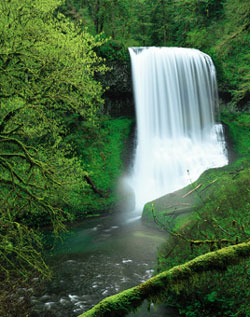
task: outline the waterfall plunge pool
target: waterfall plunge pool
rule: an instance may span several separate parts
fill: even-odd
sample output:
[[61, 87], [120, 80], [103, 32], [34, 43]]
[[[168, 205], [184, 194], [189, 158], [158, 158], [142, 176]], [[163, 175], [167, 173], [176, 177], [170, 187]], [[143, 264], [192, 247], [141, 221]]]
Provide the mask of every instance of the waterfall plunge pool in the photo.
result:
[[[207, 168], [225, 166], [228, 162], [224, 139], [221, 126], [215, 124], [214, 113], [218, 102], [218, 98], [215, 67], [209, 56], [197, 50], [181, 48], [156, 48], [136, 48], [130, 49], [135, 97], [137, 122], [137, 143], [133, 172], [129, 179], [129, 186], [135, 194], [135, 212], [140, 211], [145, 203], [163, 195], [183, 187], [189, 182], [189, 177], [194, 181]], [[55, 275], [52, 281], [41, 291], [34, 294], [31, 299], [34, 306], [32, 316], [65, 316], [70, 317], [76, 316], [89, 309], [103, 298], [139, 284], [152, 276], [153, 268], [155, 264], [157, 247], [166, 239], [166, 234], [143, 227], [137, 215], [132, 221], [116, 221], [111, 217], [88, 221], [80, 226], [75, 226], [63, 244], [57, 246], [50, 260], [51, 267], [55, 269]], [[147, 313], [145, 306], [133, 316], [179, 316], [162, 306], [158, 311]], [[186, 178], [188, 170], [190, 174]]]
[[[104, 298], [117, 293], [134, 286], [149, 279], [152, 275], [156, 260], [157, 249], [165, 240], [167, 236], [166, 233], [151, 229], [144, 226], [139, 219], [133, 221], [121, 222], [115, 220], [113, 216], [108, 216], [100, 218], [88, 220], [81, 224], [72, 226], [71, 230], [65, 239], [63, 243], [58, 243], [48, 260], [50, 265], [54, 271], [54, 275], [52, 281], [45, 284], [43, 288], [39, 290], [37, 289], [31, 297], [33, 307], [31, 317], [74, 317], [88, 310]], [[132, 313], [127, 316], [154, 316], [177, 317], [178, 313], [174, 310], [165, 307], [153, 308], [148, 313], [146, 302], [136, 313]]]

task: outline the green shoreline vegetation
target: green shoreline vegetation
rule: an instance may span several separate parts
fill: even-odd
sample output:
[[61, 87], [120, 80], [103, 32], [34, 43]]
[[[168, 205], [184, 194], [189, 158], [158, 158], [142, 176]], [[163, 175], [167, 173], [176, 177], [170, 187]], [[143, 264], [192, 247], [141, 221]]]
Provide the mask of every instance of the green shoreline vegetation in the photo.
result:
[[49, 226], [57, 238], [66, 228], [65, 223], [102, 213], [107, 215], [114, 207], [116, 199], [114, 193], [115, 183], [123, 168], [121, 154], [130, 130], [132, 119], [122, 118], [112, 118], [104, 112], [102, 95], [106, 89], [95, 79], [111, 69], [104, 65], [104, 60], [94, 52], [107, 41], [99, 36], [92, 36], [78, 24], [71, 22], [56, 9], [63, 3], [59, 0], [27, 1], [0, 1], [0, 28], [1, 32], [0, 63], [1, 100], [0, 111], [0, 249], [0, 280], [2, 286], [0, 296], [0, 316], [27, 316], [30, 305], [26, 300], [18, 302], [18, 289], [36, 284], [33, 279], [37, 277], [41, 280], [51, 278], [52, 273], [44, 259], [44, 242], [41, 228]]
[[249, 285], [249, 274], [250, 204], [250, 159], [250, 115], [245, 113], [232, 113], [224, 112], [221, 119], [229, 128], [237, 158], [233, 163], [221, 168], [211, 169], [204, 172], [197, 181], [178, 191], [167, 195], [145, 205], [142, 220], [148, 225], [155, 226], [169, 233], [169, 238], [159, 250], [157, 260], [154, 277], [139, 285], [103, 300], [81, 316], [121, 316], [135, 310], [146, 299], [149, 303], [164, 304], [178, 308], [181, 315], [190, 316], [250, 316], [249, 305], [250, 292]]
[[[191, 288], [199, 282], [208, 272], [219, 271], [223, 272], [226, 268], [236, 264], [248, 257], [250, 249], [250, 242], [248, 242], [225, 248], [199, 256], [194, 259], [165, 271], [134, 287], [112, 296], [106, 298], [92, 308], [88, 311], [80, 315], [79, 317], [98, 317], [121, 316], [127, 315], [131, 311], [135, 312], [137, 307], [141, 305], [145, 299], [156, 304], [164, 301], [167, 292], [173, 291], [178, 294], [187, 288]], [[214, 310], [211, 314], [204, 316], [218, 316], [218, 311]], [[194, 316], [197, 316], [196, 311], [190, 313]], [[200, 309], [198, 315], [203, 315]]]
[[[18, 302], [18, 288], [33, 284], [30, 280], [37, 277], [41, 280], [51, 278], [51, 272], [44, 259], [44, 242], [41, 228], [45, 226], [51, 227], [56, 238], [65, 230], [67, 222], [108, 213], [115, 208], [117, 199], [114, 192], [117, 179], [123, 168], [121, 156], [133, 123], [133, 110], [130, 66], [127, 46], [180, 46], [200, 49], [212, 57], [216, 66], [220, 95], [226, 104], [221, 120], [227, 126], [238, 157], [231, 165], [207, 171], [196, 182], [176, 193], [155, 201], [152, 214], [152, 203], [145, 206], [143, 221], [153, 224], [155, 218], [171, 236], [165, 247], [159, 251], [156, 273], [167, 270], [211, 250], [249, 240], [250, 150], [249, 132], [250, 128], [250, 79], [249, 75], [250, 5], [249, 0], [100, 0], [96, 1], [88, 0], [0, 0], [0, 190], [0, 281], [2, 286], [0, 296], [0, 316], [28, 316], [30, 307], [28, 301]], [[209, 316], [216, 311], [217, 316], [249, 316], [249, 260], [230, 268], [224, 274], [212, 273], [188, 292], [167, 292], [163, 302], [177, 306], [185, 316]], [[192, 207], [193, 213], [187, 212]]]
[[[250, 233], [249, 229], [250, 223], [250, 149], [250, 115], [246, 113], [230, 113], [226, 112], [222, 114], [221, 120], [229, 127], [229, 134], [233, 142], [233, 148], [237, 155], [237, 159], [232, 163], [224, 167], [205, 171], [197, 181], [178, 191], [167, 195], [145, 205], [143, 213], [143, 220], [146, 224], [157, 225], [161, 230], [165, 230], [170, 233], [170, 237], [163, 247], [159, 250], [155, 272], [157, 273], [168, 270], [172, 267], [188, 261], [207, 252], [250, 240]], [[188, 287], [180, 292], [166, 291], [165, 304], [179, 308], [180, 313], [186, 316], [250, 316], [249, 305], [250, 294], [249, 283], [249, 259], [240, 264], [231, 267], [224, 273], [209, 273], [193, 287]]]

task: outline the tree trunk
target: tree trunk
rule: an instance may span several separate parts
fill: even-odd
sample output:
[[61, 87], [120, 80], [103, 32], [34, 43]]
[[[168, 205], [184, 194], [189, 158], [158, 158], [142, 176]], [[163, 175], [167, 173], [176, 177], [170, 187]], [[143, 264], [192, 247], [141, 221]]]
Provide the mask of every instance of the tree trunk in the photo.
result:
[[84, 176], [84, 177], [89, 185], [90, 185], [93, 191], [99, 195], [104, 198], [108, 196], [104, 194], [103, 191], [100, 190], [96, 188], [96, 187], [94, 183], [90, 177], [91, 176], [85, 175]]
[[200, 256], [184, 264], [175, 267], [167, 271], [165, 271], [151, 278], [147, 281], [120, 293], [109, 297], [105, 299], [88, 311], [78, 317], [92, 317], [96, 316], [101, 317], [124, 316], [137, 307], [140, 306], [145, 299], [152, 300], [165, 293], [167, 289], [179, 291], [190, 285], [194, 285], [199, 279], [198, 277], [207, 272], [214, 271], [218, 271], [220, 272], [226, 270], [228, 266], [238, 264], [241, 260], [250, 256], [250, 241], [236, 245], [232, 245], [213, 252], [210, 252]]

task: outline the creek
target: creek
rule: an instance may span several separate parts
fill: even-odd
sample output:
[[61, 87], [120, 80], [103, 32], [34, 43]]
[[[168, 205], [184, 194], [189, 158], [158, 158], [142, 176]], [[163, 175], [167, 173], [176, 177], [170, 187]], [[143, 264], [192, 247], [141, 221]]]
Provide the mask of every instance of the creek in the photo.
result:
[[[73, 227], [63, 244], [57, 244], [49, 263], [55, 272], [52, 282], [47, 284], [43, 291], [35, 293], [31, 299], [33, 303], [33, 316], [61, 316], [74, 317], [86, 311], [102, 299], [143, 282], [151, 277], [155, 264], [157, 248], [166, 238], [166, 234], [144, 227], [139, 219], [144, 203], [181, 188], [198, 178], [205, 169], [226, 165], [228, 162], [222, 126], [215, 122], [215, 111], [218, 104], [218, 98], [215, 68], [209, 56], [195, 49], [175, 48], [130, 48], [135, 96], [137, 124], [137, 144], [132, 171], [124, 180], [123, 186], [134, 193], [135, 205], [127, 210], [135, 210], [135, 217], [129, 211], [124, 217], [112, 216], [87, 221]], [[177, 316], [179, 314], [161, 306], [156, 312], [148, 312], [144, 304], [141, 310], [129, 316]]]
[[[108, 216], [100, 218], [88, 220], [88, 221], [72, 226], [63, 243], [58, 242], [49, 259], [49, 263], [54, 271], [54, 275], [52, 281], [48, 283], [41, 289], [35, 291], [31, 298], [33, 305], [32, 317], [70, 317], [77, 316], [90, 308], [104, 298], [111, 295], [115, 294], [149, 279], [152, 275], [156, 259], [157, 248], [163, 243], [166, 238], [166, 233], [157, 231], [146, 227], [142, 224], [140, 219], [135, 218], [125, 221], [113, 218], [115, 216]], [[153, 308], [148, 313], [146, 303], [136, 313], [132, 313], [128, 316], [162, 316], [175, 317], [179, 315], [175, 311], [165, 307]]]

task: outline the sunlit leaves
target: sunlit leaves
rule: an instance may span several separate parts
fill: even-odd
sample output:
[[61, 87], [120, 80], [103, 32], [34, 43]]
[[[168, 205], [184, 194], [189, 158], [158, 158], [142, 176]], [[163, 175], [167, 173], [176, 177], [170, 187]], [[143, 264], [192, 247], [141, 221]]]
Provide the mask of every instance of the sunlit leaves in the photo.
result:
[[48, 275], [47, 268], [42, 260], [40, 252], [41, 244], [38, 236], [31, 228], [47, 225], [52, 225], [56, 234], [63, 228], [63, 223], [71, 218], [67, 210], [72, 202], [70, 195], [84, 195], [85, 187], [83, 168], [79, 161], [74, 155], [73, 145], [64, 141], [71, 128], [65, 118], [70, 117], [74, 119], [73, 125], [84, 121], [90, 131], [97, 127], [103, 102], [102, 98], [103, 88], [95, 79], [96, 73], [104, 73], [107, 69], [94, 50], [105, 42], [99, 37], [95, 37], [82, 30], [82, 26], [72, 23], [55, 9], [63, 2], [59, 0], [8, 0], [0, 0], [0, 143], [0, 249], [1, 257], [0, 266], [6, 274], [0, 275], [0, 280], [13, 276], [18, 277], [20, 272], [25, 276], [29, 276], [29, 269]]

